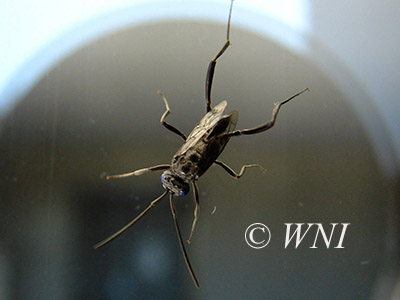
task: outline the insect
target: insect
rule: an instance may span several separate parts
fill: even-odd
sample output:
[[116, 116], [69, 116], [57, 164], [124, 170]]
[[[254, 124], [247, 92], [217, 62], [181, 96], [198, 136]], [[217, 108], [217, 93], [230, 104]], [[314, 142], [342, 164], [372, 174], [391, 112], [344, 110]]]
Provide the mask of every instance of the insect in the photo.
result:
[[243, 165], [238, 174], [226, 164], [217, 159], [224, 149], [230, 138], [235, 136], [256, 134], [266, 131], [274, 126], [280, 107], [309, 89], [308, 87], [285, 100], [274, 104], [271, 119], [266, 123], [249, 129], [235, 130], [238, 118], [238, 111], [233, 111], [227, 115], [222, 114], [228, 102], [224, 101], [213, 107], [211, 105], [211, 90], [217, 61], [224, 53], [230, 45], [230, 28], [233, 0], [230, 5], [227, 27], [226, 41], [215, 57], [209, 63], [206, 77], [205, 88], [206, 114], [187, 137], [178, 129], [164, 120], [171, 112], [167, 100], [162, 93], [158, 92], [164, 102], [166, 111], [161, 116], [160, 123], [166, 128], [181, 137], [184, 142], [173, 157], [170, 164], [164, 164], [141, 169], [131, 172], [117, 175], [107, 176], [107, 179], [138, 176], [148, 172], [164, 171], [161, 176], [161, 183], [165, 190], [159, 197], [155, 199], [135, 218], [117, 232], [95, 245], [96, 249], [106, 244], [121, 234], [141, 218], [164, 197], [169, 194], [170, 207], [176, 230], [179, 243], [188, 269], [195, 285], [199, 288], [199, 283], [189, 260], [184, 244], [177, 219], [177, 215], [174, 203], [174, 196], [185, 196], [192, 186], [195, 204], [194, 216], [189, 237], [187, 243], [191, 242], [196, 223], [198, 219], [200, 206], [199, 201], [199, 192], [196, 182], [208, 169], [213, 164], [219, 165], [231, 176], [238, 179], [243, 176], [247, 168], [259, 168], [265, 172], [264, 168], [257, 164], [251, 164]]

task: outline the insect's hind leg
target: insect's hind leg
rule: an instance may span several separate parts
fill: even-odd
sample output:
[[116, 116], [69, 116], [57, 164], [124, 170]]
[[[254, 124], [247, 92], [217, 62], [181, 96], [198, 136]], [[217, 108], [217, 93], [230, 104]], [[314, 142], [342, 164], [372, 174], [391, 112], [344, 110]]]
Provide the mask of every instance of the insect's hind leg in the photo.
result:
[[230, 28], [231, 16], [232, 12], [233, 0], [231, 2], [228, 20], [227, 31], [226, 42], [214, 58], [210, 61], [207, 72], [206, 79], [205, 87], [206, 107], [206, 112], [209, 112], [211, 109], [211, 92], [214, 74], [215, 73], [215, 69], [218, 58], [223, 54], [230, 45]]
[[222, 135], [225, 136], [229, 136], [248, 135], [260, 133], [269, 129], [273, 127], [276, 121], [277, 116], [282, 105], [286, 104], [288, 102], [294, 98], [305, 92], [309, 90], [309, 88], [306, 88], [285, 100], [274, 104], [274, 107], [272, 113], [272, 117], [270, 121], [264, 124], [249, 129], [237, 130]]
[[165, 119], [171, 112], [167, 100], [163, 94], [159, 91], [156, 92], [162, 97], [166, 108], [166, 110], [163, 114], [160, 120], [160, 122], [164, 127], [178, 135], [185, 141], [186, 141], [186, 136], [179, 130], [175, 127], [166, 122]]
[[259, 168], [265, 173], [267, 170], [260, 165], [258, 164], [253, 164], [243, 165], [239, 173], [237, 173], [230, 167], [221, 161], [216, 160], [214, 163], [220, 166], [226, 171], [228, 172], [228, 174], [237, 179], [241, 178], [244, 174], [246, 169], [255, 167]]

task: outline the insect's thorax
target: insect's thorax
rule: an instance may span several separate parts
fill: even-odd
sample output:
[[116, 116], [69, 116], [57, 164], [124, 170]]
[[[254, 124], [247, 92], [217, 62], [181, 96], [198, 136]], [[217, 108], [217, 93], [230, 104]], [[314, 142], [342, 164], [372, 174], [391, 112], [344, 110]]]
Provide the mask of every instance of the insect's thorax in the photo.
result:
[[181, 178], [186, 181], [191, 181], [196, 180], [207, 171], [207, 170], [214, 162], [220, 154], [225, 146], [229, 139], [216, 139], [214, 138], [210, 140], [205, 139], [200, 141], [194, 146], [190, 148], [186, 151], [182, 153], [178, 150], [172, 159], [171, 168], [175, 174]]
[[175, 175], [181, 178], [185, 181], [193, 181], [198, 179], [214, 162], [221, 153], [229, 140], [229, 136], [223, 135], [235, 127], [238, 115], [235, 110], [228, 115], [222, 115], [223, 111], [227, 104], [226, 101], [223, 101], [217, 105], [203, 117], [189, 135], [182, 146], [178, 150], [172, 159], [171, 170]]
[[201, 174], [199, 174], [200, 170], [204, 168], [204, 152], [206, 145], [203, 143], [201, 144], [205, 147], [198, 147], [202, 145], [197, 145], [196, 149], [189, 149], [184, 153], [179, 153], [175, 154], [172, 160], [171, 168], [176, 175], [180, 177], [186, 181], [190, 181], [197, 180]]

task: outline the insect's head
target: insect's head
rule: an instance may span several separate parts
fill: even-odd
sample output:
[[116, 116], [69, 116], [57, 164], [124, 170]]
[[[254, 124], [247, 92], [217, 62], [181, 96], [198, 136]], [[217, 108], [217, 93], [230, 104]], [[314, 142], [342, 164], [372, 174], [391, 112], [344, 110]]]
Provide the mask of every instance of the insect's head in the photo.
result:
[[172, 170], [167, 170], [162, 173], [161, 177], [161, 181], [164, 188], [169, 191], [175, 195], [179, 196], [183, 196], [187, 194], [189, 192], [190, 188], [188, 183], [186, 182], [181, 178], [175, 175], [170, 171]]

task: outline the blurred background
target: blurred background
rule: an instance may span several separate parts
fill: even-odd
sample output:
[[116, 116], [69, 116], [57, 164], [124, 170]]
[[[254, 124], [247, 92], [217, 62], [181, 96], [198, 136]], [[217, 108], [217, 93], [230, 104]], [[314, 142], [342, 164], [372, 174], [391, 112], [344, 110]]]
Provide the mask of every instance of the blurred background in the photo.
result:
[[[248, 170], [240, 180], [233, 180], [221, 167], [213, 166], [199, 181], [201, 210], [192, 244], [185, 246], [202, 288], [194, 288], [180, 251], [167, 199], [162, 201], [121, 237], [103, 248], [94, 251], [93, 245], [113, 233], [132, 219], [163, 191], [158, 173], [106, 182], [105, 176], [169, 162], [183, 141], [158, 123], [165, 107], [156, 91], [161, 90], [167, 98], [173, 113], [167, 120], [187, 135], [205, 113], [204, 84], [207, 66], [225, 41], [229, 0], [179, 1], [32, 1], [16, 0], [0, 4], [0, 171], [0, 299], [308, 299], [400, 299], [399, 258], [399, 226], [400, 90], [398, 79], [400, 38], [398, 34], [400, 5], [397, 1], [316, 1], [308, 0], [254, 1], [236, 0], [233, 7], [231, 37], [232, 45], [218, 62], [213, 88], [213, 104], [228, 100], [227, 111], [239, 110], [238, 128], [249, 128], [269, 120], [274, 102], [282, 100], [309, 86], [311, 90], [283, 107], [275, 127], [260, 135], [232, 138], [220, 158], [238, 172], [242, 164], [259, 163], [269, 171], [265, 174], [256, 169]], [[330, 231], [330, 223], [350, 223], [343, 242], [344, 249], [327, 248], [321, 238], [312, 250], [315, 232], [306, 236], [299, 248], [285, 247], [285, 223], [321, 223]], [[258, 250], [249, 247], [244, 240], [244, 232], [249, 225], [256, 222], [265, 223], [273, 234], [269, 246]], [[189, 235], [194, 209], [193, 196], [189, 195], [175, 199], [184, 240]], [[333, 233], [333, 245], [337, 244], [339, 231]]]

